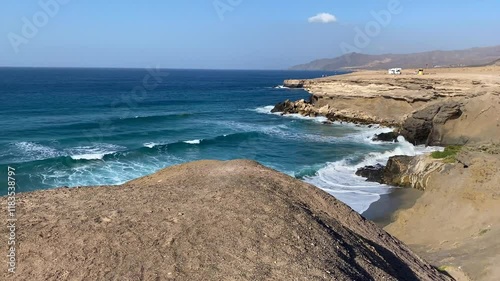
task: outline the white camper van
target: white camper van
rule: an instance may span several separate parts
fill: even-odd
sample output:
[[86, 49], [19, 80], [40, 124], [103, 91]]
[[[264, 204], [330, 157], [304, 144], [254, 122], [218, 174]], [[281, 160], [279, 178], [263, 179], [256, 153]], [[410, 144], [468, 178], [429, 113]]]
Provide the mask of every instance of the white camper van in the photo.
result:
[[401, 75], [402, 71], [402, 68], [392, 68], [388, 70], [388, 74], [393, 75]]

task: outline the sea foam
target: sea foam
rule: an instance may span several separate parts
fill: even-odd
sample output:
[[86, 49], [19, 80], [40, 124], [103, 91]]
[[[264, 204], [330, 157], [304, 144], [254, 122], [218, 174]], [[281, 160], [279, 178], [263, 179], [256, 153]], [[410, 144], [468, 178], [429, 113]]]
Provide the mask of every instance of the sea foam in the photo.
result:
[[202, 140], [196, 139], [194, 140], [183, 141], [185, 142], [183, 143], [192, 144], [200, 144]]
[[405, 140], [401, 135], [398, 139], [398, 145], [395, 149], [385, 152], [375, 152], [367, 154], [360, 162], [354, 162], [348, 158], [338, 161], [329, 163], [323, 168], [318, 171], [314, 176], [305, 177], [304, 180], [326, 191], [345, 203], [358, 212], [361, 213], [365, 212], [371, 204], [379, 200], [381, 195], [389, 193], [393, 187], [372, 182], [367, 182], [365, 178], [360, 177], [355, 174], [358, 169], [365, 166], [378, 164], [385, 165], [390, 157], [398, 155], [402, 155], [413, 156], [438, 150], [442, 148], [434, 147], [414, 146]]

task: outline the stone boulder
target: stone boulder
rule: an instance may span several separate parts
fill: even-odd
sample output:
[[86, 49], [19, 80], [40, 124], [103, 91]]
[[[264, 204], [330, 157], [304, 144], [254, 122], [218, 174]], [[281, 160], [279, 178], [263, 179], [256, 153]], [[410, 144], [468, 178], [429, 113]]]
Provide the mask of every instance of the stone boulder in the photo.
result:
[[374, 166], [367, 166], [360, 168], [356, 171], [356, 175], [366, 178], [367, 178], [367, 181], [372, 182], [384, 183], [383, 182], [384, 166], [380, 164], [378, 164]]
[[285, 100], [287, 101], [281, 102], [275, 105], [275, 107], [270, 111], [273, 113], [280, 112], [284, 112], [289, 111], [292, 107], [293, 109], [293, 103], [289, 100]]
[[377, 134], [371, 139], [374, 141], [394, 142], [398, 142], [398, 138], [399, 134], [397, 132], [393, 131], [394, 132], [383, 133]]
[[356, 175], [367, 178], [367, 181], [395, 186], [425, 190], [427, 186], [428, 178], [437, 170], [441, 170], [446, 165], [443, 162], [432, 158], [426, 155], [420, 155], [418, 156], [397, 156], [391, 157], [385, 167], [381, 165], [373, 166], [368, 166], [357, 170]]
[[387, 164], [383, 171], [382, 182], [389, 185], [404, 187], [411, 187], [411, 183], [408, 180], [408, 170], [410, 169], [412, 161], [415, 158], [411, 156], [394, 156], [389, 159]]

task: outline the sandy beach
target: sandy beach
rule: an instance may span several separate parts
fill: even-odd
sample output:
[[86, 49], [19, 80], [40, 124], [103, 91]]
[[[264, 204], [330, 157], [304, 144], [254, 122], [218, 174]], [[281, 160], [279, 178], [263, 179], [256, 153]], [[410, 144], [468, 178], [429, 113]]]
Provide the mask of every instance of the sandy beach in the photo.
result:
[[414, 189], [400, 188], [395, 188], [388, 194], [381, 195], [380, 199], [374, 203], [370, 205], [369, 209], [362, 214], [364, 217], [374, 222], [380, 227], [385, 227], [396, 220], [396, 217], [398, 213], [404, 210], [410, 209], [423, 194], [423, 191], [418, 190]]

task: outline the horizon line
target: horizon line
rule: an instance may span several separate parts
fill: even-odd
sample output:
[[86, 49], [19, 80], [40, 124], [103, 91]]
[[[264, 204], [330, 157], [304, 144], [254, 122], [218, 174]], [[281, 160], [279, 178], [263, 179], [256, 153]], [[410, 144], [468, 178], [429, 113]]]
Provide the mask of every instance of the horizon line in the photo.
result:
[[[155, 67], [119, 67], [97, 66], [0, 66], [0, 69], [7, 68], [21, 68], [44, 69], [104, 69], [139, 70], [153, 68]], [[242, 68], [175, 68], [161, 67], [157, 69], [170, 70], [200, 70], [223, 71], [303, 71], [321, 71], [323, 70], [305, 70], [283, 69], [266, 69], [250, 68], [246, 69]], [[322, 71], [324, 72], [334, 72], [336, 71]]]

